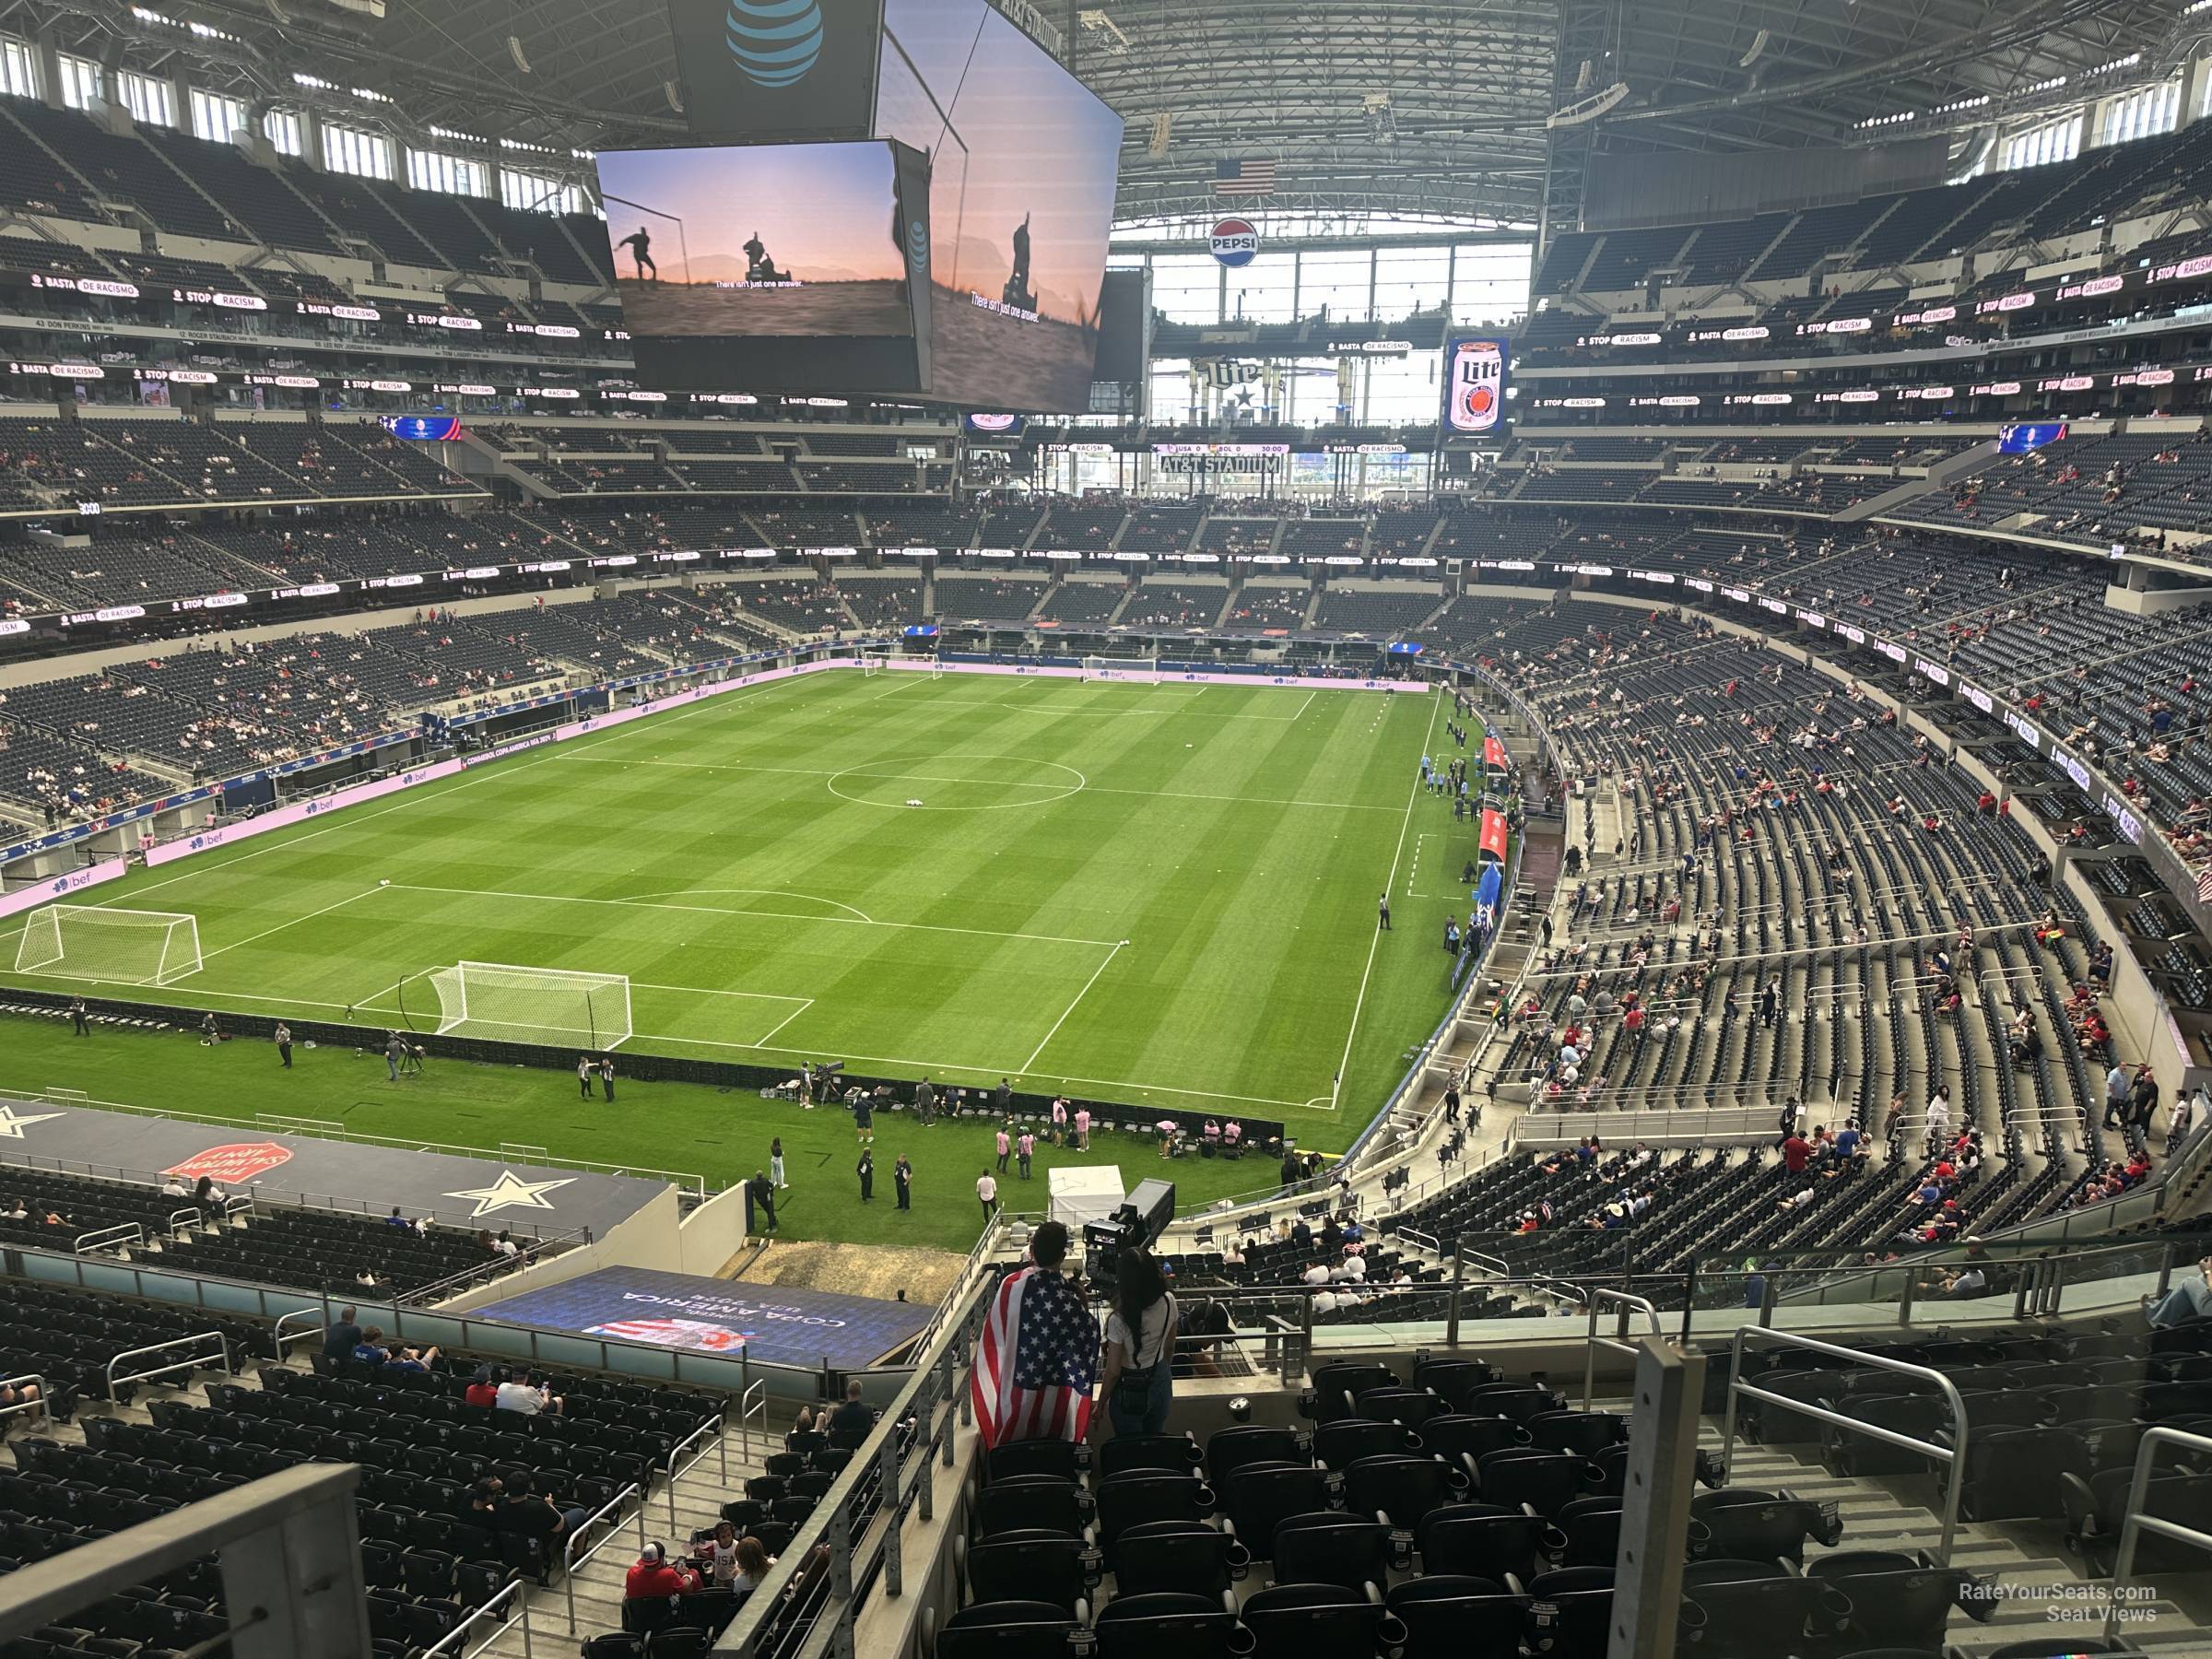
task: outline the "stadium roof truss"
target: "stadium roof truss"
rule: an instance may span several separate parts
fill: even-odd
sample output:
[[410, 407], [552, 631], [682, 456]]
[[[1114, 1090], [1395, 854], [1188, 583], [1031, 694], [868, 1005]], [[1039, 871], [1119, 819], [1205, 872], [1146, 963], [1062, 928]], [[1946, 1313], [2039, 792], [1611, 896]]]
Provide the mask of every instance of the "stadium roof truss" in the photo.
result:
[[[2163, 78], [2212, 32], [2212, 7], [2194, 15], [2175, 0], [1032, 0], [1077, 69], [1125, 119], [1120, 216], [1146, 219], [1234, 211], [1418, 213], [1511, 223], [1571, 222], [1577, 174], [1594, 158], [1625, 150], [1734, 150], [1828, 145], [1947, 131], [1962, 150], [1977, 130]], [[123, 51], [140, 68], [182, 52], [205, 85], [273, 101], [299, 100], [298, 71], [337, 88], [313, 96], [344, 119], [348, 87], [373, 90], [356, 113], [414, 142], [431, 125], [568, 151], [662, 138], [683, 130], [673, 49], [661, 0], [0, 0], [0, 25], [98, 58]], [[1278, 187], [1264, 198], [1222, 197], [1214, 187], [1218, 163], [1253, 159], [1274, 163]], [[1620, 81], [1622, 99], [1588, 124], [1549, 130], [1547, 117]]]

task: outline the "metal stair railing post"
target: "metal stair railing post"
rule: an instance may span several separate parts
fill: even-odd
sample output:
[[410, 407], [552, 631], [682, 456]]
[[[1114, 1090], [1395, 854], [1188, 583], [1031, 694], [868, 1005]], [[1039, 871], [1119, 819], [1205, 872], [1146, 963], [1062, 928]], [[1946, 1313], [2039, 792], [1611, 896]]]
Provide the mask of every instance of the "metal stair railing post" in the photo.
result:
[[645, 1522], [646, 1499], [639, 1485], [632, 1482], [574, 1529], [563, 1552], [563, 1582], [569, 1634], [576, 1634], [574, 1583], [577, 1571], [612, 1539], [618, 1528], [610, 1524], [605, 1536], [581, 1554], [574, 1553], [573, 1542], [602, 1520], [618, 1521], [621, 1506], [634, 1496], [638, 1500], [636, 1515], [641, 1553], [647, 1542]]
[[[207, 1331], [121, 1352], [110, 1359], [105, 1370], [106, 1395], [111, 1404], [115, 1403], [117, 1383], [148, 1380], [178, 1372], [204, 1369], [218, 1357], [227, 1376], [231, 1371], [228, 1339], [218, 1331]], [[119, 1377], [115, 1369], [125, 1360], [212, 1341], [218, 1351], [215, 1357], [203, 1353], [184, 1360]]]
[[[1600, 1347], [1637, 1359], [1645, 1350], [1638, 1344], [1628, 1340], [1628, 1323], [1631, 1312], [1641, 1312], [1649, 1324], [1651, 1338], [1664, 1340], [1663, 1327], [1655, 1306], [1645, 1298], [1606, 1288], [1593, 1288], [1589, 1294], [1584, 1382], [1582, 1408], [1587, 1412], [1593, 1406], [1597, 1353]], [[1608, 1338], [1599, 1336], [1597, 1330], [1601, 1305], [1616, 1308], [1616, 1336]]]
[[2154, 1426], [2147, 1430], [2139, 1442], [2106, 1601], [2102, 1634], [2108, 1641], [2113, 1637], [2124, 1607], [2124, 1594], [2132, 1580], [2136, 1553], [2142, 1533], [2212, 1551], [2212, 1534], [2144, 1512], [2153, 1469], [2153, 1452], [2160, 1444], [2204, 1453], [2212, 1453], [2212, 1437], [2163, 1426]]
[[[272, 1330], [275, 1356], [280, 1365], [287, 1359], [287, 1344], [325, 1329], [330, 1322], [328, 1309], [324, 1307], [307, 1307], [279, 1315]], [[285, 1327], [288, 1322], [304, 1318], [313, 1323], [310, 1325], [288, 1332]]]
[[[1963, 1402], [1954, 1383], [1939, 1371], [1785, 1332], [1739, 1325], [1732, 1342], [1722, 1454], [1724, 1469], [1732, 1463], [1739, 1398], [1747, 1398], [1922, 1454], [1949, 1466], [1936, 1564], [1949, 1566], [1966, 1468], [1968, 1425]], [[1941, 1392], [1952, 1414], [1956, 1431], [1950, 1447], [1921, 1441], [1746, 1383], [1740, 1373], [1748, 1338], [1755, 1345], [1794, 1347], [1933, 1382]]]
[[[719, 1449], [721, 1460], [721, 1476], [726, 1490], [728, 1479], [726, 1440], [722, 1438], [725, 1424], [724, 1416], [718, 1414], [671, 1450], [665, 1465], [666, 1478], [670, 1529], [673, 1534], [679, 1526], [677, 1504], [676, 1482], [680, 1474], [687, 1473], [713, 1450]], [[693, 1459], [679, 1469], [678, 1461], [689, 1449], [710, 1436], [715, 1437], [715, 1448], [702, 1448]]]

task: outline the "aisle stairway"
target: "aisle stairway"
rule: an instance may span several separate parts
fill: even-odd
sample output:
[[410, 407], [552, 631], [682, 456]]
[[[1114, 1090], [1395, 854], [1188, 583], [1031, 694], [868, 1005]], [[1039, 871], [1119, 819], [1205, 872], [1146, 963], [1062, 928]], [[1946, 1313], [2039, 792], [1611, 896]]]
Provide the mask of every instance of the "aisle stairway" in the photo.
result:
[[[2094, 1605], [2085, 1595], [2093, 1580], [2064, 1546], [2061, 1523], [1959, 1523], [1951, 1563], [1999, 1582], [1991, 1616], [1985, 1624], [1955, 1611], [1946, 1638], [1961, 1655], [1981, 1655], [2031, 1637], [2073, 1633], [2086, 1643], [2098, 1626], [2053, 1623], [2050, 1608], [2070, 1609], [2075, 1618]], [[1817, 1445], [1765, 1447], [1738, 1437], [1727, 1484], [1733, 1488], [1787, 1491], [1796, 1499], [1836, 1506], [1842, 1524], [1841, 1551], [1933, 1549], [1940, 1535], [1940, 1500], [1933, 1476], [1839, 1477], [1820, 1466]], [[2204, 1632], [2212, 1620], [2212, 1556], [2206, 1574], [2167, 1575], [2150, 1580], [2153, 1599], [2129, 1600], [2124, 1636], [2150, 1653], [2207, 1652]], [[1718, 1460], [1724, 1444], [1721, 1420], [1707, 1417], [1700, 1426], [1700, 1446]], [[1627, 1409], [1622, 1401], [1599, 1402], [1601, 1408]]]

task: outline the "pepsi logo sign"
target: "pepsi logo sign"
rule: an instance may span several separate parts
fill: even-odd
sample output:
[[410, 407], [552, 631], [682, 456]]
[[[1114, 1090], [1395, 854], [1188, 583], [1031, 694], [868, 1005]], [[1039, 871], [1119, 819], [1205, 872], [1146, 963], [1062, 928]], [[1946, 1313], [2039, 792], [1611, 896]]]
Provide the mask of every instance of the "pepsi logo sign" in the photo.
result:
[[1260, 241], [1259, 233], [1250, 222], [1238, 218], [1226, 218], [1215, 224], [1210, 234], [1209, 244], [1213, 255], [1224, 266], [1237, 268], [1249, 265], [1257, 253]]

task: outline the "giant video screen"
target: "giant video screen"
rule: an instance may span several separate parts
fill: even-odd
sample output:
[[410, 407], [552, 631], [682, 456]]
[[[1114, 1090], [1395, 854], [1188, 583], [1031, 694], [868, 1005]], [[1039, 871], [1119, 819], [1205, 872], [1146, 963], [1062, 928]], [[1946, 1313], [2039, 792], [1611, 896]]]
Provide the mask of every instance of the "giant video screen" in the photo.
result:
[[603, 151], [596, 159], [617, 291], [642, 380], [662, 390], [917, 391], [924, 389], [916, 338], [925, 324], [929, 236], [922, 158], [885, 141]]
[[1098, 347], [1100, 307], [1123, 132], [1122, 119], [985, 0], [885, 0], [874, 131], [925, 152], [929, 161], [934, 312], [929, 396], [945, 402], [1028, 412], [1085, 411]]

